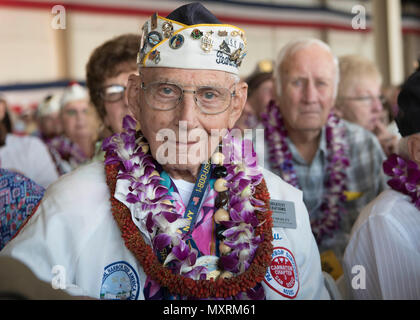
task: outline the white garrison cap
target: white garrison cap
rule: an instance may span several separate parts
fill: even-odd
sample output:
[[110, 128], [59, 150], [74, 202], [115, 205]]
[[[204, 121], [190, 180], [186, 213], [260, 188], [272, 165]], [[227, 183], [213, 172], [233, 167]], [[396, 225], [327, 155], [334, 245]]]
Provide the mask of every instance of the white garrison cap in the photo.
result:
[[61, 98], [61, 108], [62, 108], [68, 103], [74, 101], [83, 100], [87, 100], [89, 99], [87, 90], [79, 84], [77, 83], [72, 83], [65, 89]]
[[140, 67], [166, 67], [190, 69], [198, 69], [219, 70], [237, 74], [242, 61], [246, 54], [246, 40], [244, 31], [232, 25], [220, 23], [216, 17], [199, 3], [192, 3], [178, 8], [165, 18], [160, 16], [156, 13], [143, 25], [141, 41], [137, 62]]
[[45, 98], [38, 106], [37, 113], [38, 117], [42, 117], [47, 116], [51, 114], [56, 113], [60, 110], [61, 104], [60, 105], [61, 99], [59, 94], [53, 94], [55, 95], [50, 95]]

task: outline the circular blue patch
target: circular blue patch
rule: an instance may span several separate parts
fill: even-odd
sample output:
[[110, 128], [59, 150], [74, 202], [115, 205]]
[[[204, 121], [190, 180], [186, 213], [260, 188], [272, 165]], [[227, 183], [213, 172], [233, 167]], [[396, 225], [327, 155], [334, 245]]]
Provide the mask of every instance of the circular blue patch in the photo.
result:
[[137, 300], [140, 290], [140, 283], [139, 278], [136, 272], [132, 266], [126, 262], [122, 261], [118, 261], [111, 264], [105, 267], [102, 282], [100, 293], [100, 299], [119, 300]]
[[147, 41], [151, 47], [153, 47], [159, 43], [162, 39], [162, 37], [160, 33], [156, 31], [151, 31], [147, 36]]
[[181, 34], [177, 34], [170, 38], [169, 42], [169, 46], [173, 49], [177, 49], [181, 47], [182, 46], [184, 42], [184, 38]]

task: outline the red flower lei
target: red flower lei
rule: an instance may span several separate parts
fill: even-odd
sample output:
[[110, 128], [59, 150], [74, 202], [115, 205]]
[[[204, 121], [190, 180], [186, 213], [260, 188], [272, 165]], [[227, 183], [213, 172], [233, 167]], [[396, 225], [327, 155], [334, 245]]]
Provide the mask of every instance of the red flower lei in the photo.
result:
[[126, 246], [133, 254], [141, 264], [146, 274], [152, 279], [156, 281], [162, 287], [166, 287], [171, 294], [176, 294], [187, 297], [192, 297], [201, 299], [212, 298], [228, 298], [253, 288], [259, 283], [263, 281], [267, 269], [271, 261], [271, 254], [273, 249], [272, 242], [272, 228], [273, 224], [272, 219], [272, 213], [270, 209], [269, 202], [270, 197], [264, 180], [256, 187], [256, 191], [254, 197], [259, 200], [264, 201], [266, 212], [254, 211], [260, 223], [255, 230], [255, 236], [262, 235], [263, 240], [259, 245], [254, 258], [251, 264], [247, 270], [239, 275], [230, 278], [213, 280], [194, 280], [178, 274], [174, 274], [160, 263], [158, 259], [150, 245], [146, 244], [137, 227], [132, 220], [131, 214], [128, 208], [114, 197], [118, 171], [118, 164], [112, 164], [105, 167], [106, 173], [106, 179], [110, 192], [111, 207], [112, 213], [121, 231]]

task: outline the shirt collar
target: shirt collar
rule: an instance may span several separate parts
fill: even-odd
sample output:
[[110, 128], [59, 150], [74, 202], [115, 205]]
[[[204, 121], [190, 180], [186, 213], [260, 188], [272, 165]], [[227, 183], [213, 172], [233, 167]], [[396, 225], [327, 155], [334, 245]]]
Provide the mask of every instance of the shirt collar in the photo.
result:
[[[318, 157], [319, 155], [324, 158], [327, 156], [327, 152], [326, 133], [326, 126], [323, 126], [321, 131], [321, 135], [317, 152], [314, 158], [314, 159]], [[298, 163], [303, 165], [307, 165], [306, 161], [302, 158], [292, 141], [291, 141], [289, 137], [287, 137], [286, 140], [288, 144], [294, 161], [298, 162]]]

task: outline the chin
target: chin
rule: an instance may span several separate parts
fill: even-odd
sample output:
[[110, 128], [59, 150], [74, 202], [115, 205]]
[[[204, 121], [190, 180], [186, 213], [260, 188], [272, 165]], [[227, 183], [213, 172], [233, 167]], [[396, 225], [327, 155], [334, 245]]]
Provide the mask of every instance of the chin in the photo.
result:
[[299, 130], [306, 131], [321, 130], [326, 123], [322, 123], [319, 121], [313, 121], [309, 122], [301, 123], [298, 127]]

